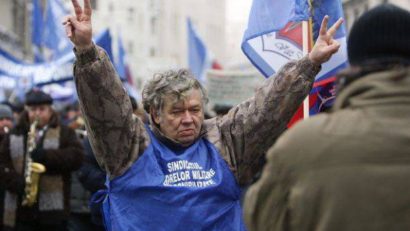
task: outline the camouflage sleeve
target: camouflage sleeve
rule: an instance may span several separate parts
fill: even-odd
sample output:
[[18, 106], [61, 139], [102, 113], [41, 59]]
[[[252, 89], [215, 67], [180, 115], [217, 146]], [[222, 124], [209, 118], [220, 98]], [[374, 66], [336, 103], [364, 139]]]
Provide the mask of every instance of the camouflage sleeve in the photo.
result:
[[129, 97], [116, 73], [114, 68], [109, 58], [103, 49], [93, 45], [93, 48], [81, 53], [74, 51], [77, 59], [74, 65], [74, 78], [82, 112], [84, 116], [91, 145], [95, 154], [96, 158], [99, 163], [107, 172], [111, 178], [118, 176], [125, 172], [145, 149], [149, 139], [143, 123], [132, 114], [132, 109]]
[[261, 168], [261, 158], [272, 145], [280, 134], [287, 128], [287, 124], [310, 91], [314, 82], [314, 78], [320, 70], [320, 66], [315, 66], [306, 56], [300, 60], [291, 62], [287, 64], [274, 76], [266, 80], [262, 87], [258, 89], [253, 97], [230, 110], [227, 114], [219, 120], [218, 125], [222, 138], [225, 147], [222, 153], [236, 176], [237, 179], [240, 184], [246, 184], [250, 182], [255, 175]]

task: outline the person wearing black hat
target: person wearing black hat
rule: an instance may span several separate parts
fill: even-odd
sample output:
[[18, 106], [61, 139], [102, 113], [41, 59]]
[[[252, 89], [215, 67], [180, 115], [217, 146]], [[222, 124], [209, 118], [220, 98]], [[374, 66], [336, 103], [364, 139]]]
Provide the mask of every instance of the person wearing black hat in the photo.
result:
[[[19, 231], [30, 230], [66, 230], [66, 221], [69, 214], [69, 206], [70, 182], [71, 172], [79, 168], [83, 159], [83, 149], [73, 130], [61, 124], [57, 113], [53, 110], [52, 105], [53, 100], [51, 96], [40, 90], [34, 89], [26, 93], [25, 109], [16, 125], [4, 139], [0, 147], [0, 183], [6, 187], [4, 214], [4, 222], [5, 230], [15, 230]], [[33, 162], [39, 163], [45, 166], [46, 172], [41, 175], [38, 187], [39, 189], [36, 202], [32, 206], [22, 205], [22, 199], [25, 195], [25, 182], [24, 173], [27, 155], [31, 156]], [[37, 123], [33, 137], [35, 141], [34, 149], [31, 152], [27, 151], [27, 142], [29, 130], [33, 123]]]
[[[0, 144], [3, 139], [9, 132], [13, 126], [13, 117], [11, 108], [8, 105], [4, 104], [0, 104]], [[4, 193], [5, 193], [3, 185], [0, 185], [0, 230], [2, 230], [3, 224], [3, 220], [4, 200]]]
[[300, 123], [283, 134], [267, 154], [267, 163], [260, 180], [249, 189], [245, 202], [245, 218], [250, 231], [261, 230], [370, 230], [374, 231], [397, 230], [410, 230], [410, 185], [407, 181], [410, 177], [410, 18], [410, 12], [393, 5], [385, 4], [377, 7], [367, 12], [355, 22], [348, 39], [348, 55], [350, 67], [339, 75], [338, 95], [331, 112], [318, 115]]

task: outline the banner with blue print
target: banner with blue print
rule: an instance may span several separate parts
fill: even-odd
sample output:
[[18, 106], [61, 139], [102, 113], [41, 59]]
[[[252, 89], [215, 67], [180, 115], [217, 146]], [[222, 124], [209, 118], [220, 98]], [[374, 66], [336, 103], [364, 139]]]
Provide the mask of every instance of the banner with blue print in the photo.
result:
[[[245, 32], [242, 44], [242, 50], [249, 59], [260, 71], [266, 77], [272, 76], [275, 73], [285, 64], [291, 60], [299, 59], [303, 56], [302, 39], [302, 21], [308, 21], [310, 17], [312, 20], [312, 25], [313, 41], [317, 38], [318, 33], [322, 19], [326, 15], [330, 16], [330, 25], [337, 21], [338, 18], [343, 17], [343, 12], [340, 0], [331, 1], [325, 0], [318, 0], [309, 2], [308, 0], [254, 0], [250, 13], [247, 30]], [[342, 24], [335, 37], [341, 44], [339, 52], [332, 57], [328, 62], [322, 65], [322, 69], [315, 81], [320, 81], [332, 76], [339, 70], [346, 66], [346, 31]]]
[[[40, 86], [48, 84], [65, 82], [73, 79], [73, 64], [75, 60], [75, 55], [71, 50], [64, 55], [54, 61], [31, 64], [15, 58], [3, 50], [0, 49], [0, 88], [7, 89], [19, 89], [23, 91], [27, 90], [34, 86]], [[108, 29], [106, 30], [95, 37], [95, 42], [106, 50], [112, 60], [111, 36]]]

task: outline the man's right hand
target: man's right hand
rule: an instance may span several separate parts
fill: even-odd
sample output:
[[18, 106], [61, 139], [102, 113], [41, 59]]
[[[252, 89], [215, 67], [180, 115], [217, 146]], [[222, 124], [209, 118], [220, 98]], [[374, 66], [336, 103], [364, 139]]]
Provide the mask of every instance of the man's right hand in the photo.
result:
[[74, 7], [75, 15], [71, 15], [66, 17], [63, 23], [64, 24], [67, 37], [71, 40], [75, 47], [77, 51], [81, 52], [82, 50], [86, 50], [92, 47], [93, 43], [92, 42], [92, 31], [91, 16], [92, 12], [90, 0], [84, 0], [84, 9], [82, 9], [77, 0], [71, 0]]

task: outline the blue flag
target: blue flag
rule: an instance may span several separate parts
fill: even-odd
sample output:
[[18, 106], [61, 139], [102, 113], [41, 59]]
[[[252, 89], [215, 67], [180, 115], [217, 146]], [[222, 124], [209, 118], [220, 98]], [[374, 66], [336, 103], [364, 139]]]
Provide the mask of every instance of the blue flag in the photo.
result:
[[117, 50], [118, 48], [117, 54], [117, 58], [115, 64], [117, 72], [120, 77], [122, 81], [127, 81], [126, 64], [125, 58], [126, 59], [125, 51], [122, 40], [121, 36], [119, 36], [118, 39]]
[[[347, 35], [344, 23], [343, 23], [336, 33], [334, 37], [341, 45], [341, 46], [338, 52], [332, 56], [330, 60], [322, 65], [322, 69], [316, 78], [315, 86], [327, 85], [329, 81], [329, 78], [334, 77], [340, 70], [345, 68], [348, 66], [347, 55], [347, 46], [346, 39]], [[319, 34], [319, 30], [323, 19], [326, 15], [329, 15], [329, 25], [333, 25], [339, 18], [344, 18], [343, 10], [341, 0], [317, 0], [312, 2], [313, 16], [312, 14], [313, 27], [312, 25], [313, 38], [315, 42]]]
[[[242, 49], [245, 54], [256, 67], [267, 77], [271, 76], [275, 73], [285, 64], [289, 61], [302, 58], [302, 36], [301, 21], [307, 21], [311, 16], [313, 19], [313, 29], [314, 39], [316, 39], [321, 22], [323, 18], [326, 14], [330, 16], [329, 25], [333, 24], [338, 18], [343, 17], [343, 13], [340, 0], [321, 0], [313, 1], [311, 9], [307, 0], [254, 0], [249, 17], [248, 27], [244, 35], [242, 45]], [[334, 70], [346, 65], [346, 42], [344, 25], [334, 37], [341, 43], [341, 47], [338, 53], [327, 63], [323, 65], [321, 73], [318, 75], [317, 80], [328, 77]]]
[[112, 44], [112, 38], [109, 29], [106, 29], [98, 34], [98, 35], [94, 37], [94, 40], [96, 44], [104, 49], [108, 55], [111, 61], [113, 61]]
[[[334, 24], [343, 14], [342, 6], [340, 0], [314, 0], [309, 7], [309, 0], [253, 0], [253, 4], [251, 10], [248, 23], [248, 27], [244, 34], [242, 45], [242, 49], [245, 54], [254, 65], [265, 77], [269, 77], [276, 73], [282, 66], [291, 60], [296, 60], [303, 57], [303, 46], [302, 21], [307, 21], [312, 18], [312, 27], [309, 32], [312, 36], [313, 42], [317, 39], [321, 23], [325, 15], [329, 15], [329, 25]], [[310, 94], [315, 94], [311, 103], [311, 109], [310, 114], [315, 114], [326, 105], [330, 105], [334, 96], [334, 89], [329, 83], [334, 84], [334, 77], [337, 72], [347, 66], [346, 37], [346, 32], [343, 24], [336, 33], [335, 38], [341, 45], [339, 51], [327, 62], [322, 65], [322, 71], [316, 76], [314, 88]]]
[[33, 47], [34, 59], [35, 62], [41, 62], [45, 60], [41, 51], [42, 43], [42, 36], [44, 25], [43, 11], [40, 0], [33, 0], [32, 20], [31, 35], [31, 39]]
[[[0, 49], [0, 88], [21, 90], [22, 91], [32, 88], [34, 86], [43, 86], [48, 84], [65, 82], [73, 79], [73, 72], [72, 67], [75, 60], [75, 54], [71, 51], [62, 56], [58, 59], [53, 61], [31, 64], [18, 59], [9, 54], [5, 51]], [[105, 30], [95, 37], [95, 43], [105, 49], [111, 60], [112, 60], [111, 38], [109, 30]]]
[[201, 82], [204, 82], [205, 78], [206, 71], [212, 67], [212, 61], [209, 53], [204, 43], [197, 33], [190, 19], [188, 17], [187, 21], [188, 41], [188, 61], [189, 67], [191, 71], [197, 79], [198, 78]]
[[126, 59], [126, 54], [121, 36], [118, 37], [117, 50], [117, 58], [115, 62], [116, 71], [120, 78], [128, 94], [138, 100], [140, 99], [139, 92], [134, 88], [131, 74]]
[[63, 1], [59, 0], [52, 0], [47, 2], [47, 9], [46, 7], [44, 26], [42, 37], [42, 45], [48, 49], [49, 54], [48, 60], [55, 60], [59, 58], [72, 51], [73, 47], [70, 41], [66, 37], [64, 28], [61, 24], [64, 17], [70, 13], [64, 6]]

